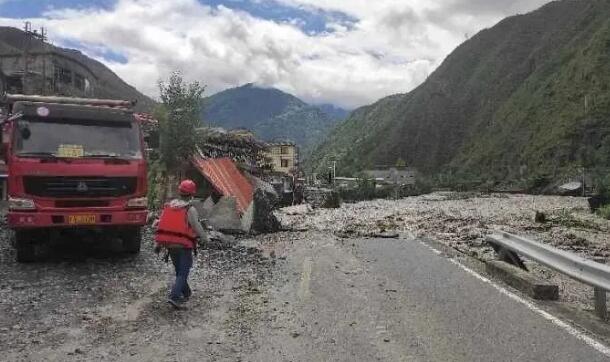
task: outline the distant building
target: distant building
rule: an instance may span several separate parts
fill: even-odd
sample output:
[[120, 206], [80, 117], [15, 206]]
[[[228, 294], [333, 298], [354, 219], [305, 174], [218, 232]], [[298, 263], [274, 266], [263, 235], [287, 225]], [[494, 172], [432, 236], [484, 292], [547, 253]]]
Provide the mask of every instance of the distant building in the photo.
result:
[[7, 93], [53, 95], [83, 97], [92, 97], [98, 81], [94, 73], [85, 65], [65, 53], [54, 50], [48, 50], [44, 47], [38, 47], [25, 54], [21, 51], [5, 52], [0, 53], [0, 73], [4, 74], [2, 83], [6, 83], [2, 86]]
[[417, 170], [413, 168], [407, 167], [401, 168], [393, 167], [388, 168], [379, 168], [363, 171], [367, 176], [373, 179], [379, 184], [404, 185], [413, 185], [416, 183], [417, 175]]
[[295, 174], [298, 169], [298, 148], [293, 142], [282, 142], [278, 143], [274, 143], [268, 144], [265, 153], [265, 157], [270, 167], [273, 171], [288, 174]]

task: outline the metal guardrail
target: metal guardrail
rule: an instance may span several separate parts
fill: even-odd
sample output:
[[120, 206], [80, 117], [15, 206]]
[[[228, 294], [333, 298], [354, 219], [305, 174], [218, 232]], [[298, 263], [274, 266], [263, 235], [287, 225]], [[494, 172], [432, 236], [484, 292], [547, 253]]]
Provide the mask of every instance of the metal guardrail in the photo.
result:
[[[492, 245], [498, 254], [506, 254], [506, 250], [535, 261], [590, 286], [594, 287], [595, 305], [596, 314], [603, 319], [607, 319], [606, 293], [610, 290], [610, 266], [586, 259], [578, 255], [555, 248], [551, 246], [530, 240], [522, 237], [507, 233], [503, 232], [493, 234], [485, 238], [487, 242]], [[513, 254], [507, 261], [514, 261], [515, 256]]]

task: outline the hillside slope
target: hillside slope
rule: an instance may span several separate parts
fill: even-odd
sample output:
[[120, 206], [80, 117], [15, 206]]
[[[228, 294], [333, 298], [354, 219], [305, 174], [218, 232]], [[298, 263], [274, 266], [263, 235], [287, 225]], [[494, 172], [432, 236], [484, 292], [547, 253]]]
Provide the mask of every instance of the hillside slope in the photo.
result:
[[[266, 141], [283, 140], [291, 140], [300, 146], [303, 155], [307, 155], [312, 147], [323, 140], [340, 119], [334, 117], [326, 113], [317, 107], [309, 105], [296, 97], [273, 88], [261, 88], [249, 83], [243, 86], [226, 90], [206, 98], [204, 102], [204, 123], [229, 129], [244, 128], [251, 130], [260, 138]], [[334, 108], [333, 115], [342, 114], [343, 110]]]
[[[57, 47], [50, 44], [46, 44], [46, 50], [60, 53], [81, 63], [91, 70], [98, 77], [98, 84], [94, 91], [97, 98], [123, 99], [138, 101], [137, 109], [144, 111], [151, 111], [154, 106], [155, 102], [135, 89], [135, 88], [124, 81], [110, 69], [100, 62], [86, 56], [79, 51], [75, 50]], [[22, 30], [11, 27], [0, 27], [0, 54], [13, 54], [22, 52], [26, 43], [27, 45], [25, 34]], [[37, 40], [32, 40], [30, 47], [30, 51], [39, 51], [43, 49], [43, 44]]]
[[505, 19], [491, 29], [484, 30], [457, 48], [429, 78], [426, 82], [408, 94], [392, 96], [353, 112], [348, 120], [336, 128], [328, 140], [313, 153], [309, 164], [314, 169], [322, 167], [331, 159], [337, 159], [340, 172], [350, 173], [377, 164], [394, 164], [399, 157], [428, 174], [450, 173], [461, 177], [499, 181], [553, 174], [580, 164], [610, 166], [610, 73], [610, 0], [564, 0], [551, 3], [534, 12]]

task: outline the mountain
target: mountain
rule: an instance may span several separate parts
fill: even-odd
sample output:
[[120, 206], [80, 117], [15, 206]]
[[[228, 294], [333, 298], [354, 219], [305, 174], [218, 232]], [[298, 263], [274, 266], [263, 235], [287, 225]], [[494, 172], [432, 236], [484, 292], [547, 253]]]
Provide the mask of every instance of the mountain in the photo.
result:
[[322, 169], [331, 159], [336, 160], [339, 172], [350, 173], [375, 165], [394, 165], [399, 158], [429, 175], [448, 174], [454, 177], [496, 182], [553, 176], [581, 166], [610, 166], [610, 0], [563, 0], [550, 3], [531, 13], [507, 18], [491, 28], [482, 31], [458, 47], [422, 85], [409, 93], [387, 97], [374, 104], [355, 110], [347, 120], [336, 128], [324, 143], [315, 150], [308, 164], [313, 169]]
[[328, 114], [318, 107], [309, 105], [296, 97], [276, 89], [259, 87], [253, 84], [247, 84], [243, 86], [222, 91], [205, 99], [203, 115], [204, 123], [229, 129], [244, 128], [251, 130], [260, 138], [266, 141], [283, 140], [291, 140], [301, 147], [301, 153], [306, 155], [314, 145], [322, 141], [340, 119], [335, 116], [343, 111], [339, 108], [332, 108], [332, 114]]
[[317, 105], [317, 106], [320, 110], [328, 115], [332, 118], [339, 120], [344, 120], [348, 117], [350, 112], [347, 110], [336, 106], [331, 104], [320, 104], [322, 105]]
[[[40, 40], [32, 39], [28, 50], [33, 54], [43, 52], [59, 54], [61, 58], [67, 58], [77, 62], [92, 72], [97, 78], [93, 96], [97, 98], [123, 99], [130, 100], [137, 100], [138, 102], [136, 109], [142, 111], [151, 111], [155, 104], [153, 100], [139, 92], [135, 88], [128, 84], [102, 63], [86, 56], [77, 50], [68, 49], [55, 46], [51, 44], [43, 44]], [[22, 30], [11, 27], [0, 27], [0, 70], [3, 70], [2, 61], [3, 57], [21, 54], [28, 42], [28, 38]]]

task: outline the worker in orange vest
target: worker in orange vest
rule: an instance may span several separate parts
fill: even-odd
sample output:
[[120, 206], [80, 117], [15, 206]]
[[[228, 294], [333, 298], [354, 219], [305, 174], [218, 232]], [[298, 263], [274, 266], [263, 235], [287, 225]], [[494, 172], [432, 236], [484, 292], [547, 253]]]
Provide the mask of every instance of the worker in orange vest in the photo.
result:
[[179, 186], [179, 198], [172, 200], [165, 205], [160, 217], [156, 231], [155, 239], [156, 243], [155, 252], [159, 253], [162, 247], [167, 249], [175, 269], [176, 278], [168, 299], [168, 303], [177, 309], [185, 309], [184, 303], [191, 297], [192, 292], [188, 282], [188, 277], [193, 261], [193, 254], [197, 255], [197, 245], [198, 239], [205, 240], [205, 232], [199, 221], [198, 211], [192, 205], [192, 201], [196, 191], [196, 184], [191, 180], [183, 180]]

